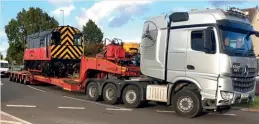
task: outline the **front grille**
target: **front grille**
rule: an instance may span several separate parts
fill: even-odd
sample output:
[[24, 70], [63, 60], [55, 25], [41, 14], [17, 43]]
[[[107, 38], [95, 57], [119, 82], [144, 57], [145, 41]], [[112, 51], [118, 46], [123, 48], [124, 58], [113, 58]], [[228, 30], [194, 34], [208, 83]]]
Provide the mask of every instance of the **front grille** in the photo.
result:
[[[256, 74], [256, 69], [254, 68], [248, 68], [247, 70], [248, 74], [247, 75], [242, 73], [242, 71], [237, 72], [233, 72], [232, 76], [235, 77], [254, 77], [258, 74]], [[240, 68], [240, 70], [241, 70], [241, 69]]]
[[251, 91], [254, 88], [255, 84], [256, 69], [254, 68], [247, 68], [247, 73], [245, 74], [241, 72], [233, 72], [232, 74], [232, 78], [234, 91], [241, 92], [243, 93]]

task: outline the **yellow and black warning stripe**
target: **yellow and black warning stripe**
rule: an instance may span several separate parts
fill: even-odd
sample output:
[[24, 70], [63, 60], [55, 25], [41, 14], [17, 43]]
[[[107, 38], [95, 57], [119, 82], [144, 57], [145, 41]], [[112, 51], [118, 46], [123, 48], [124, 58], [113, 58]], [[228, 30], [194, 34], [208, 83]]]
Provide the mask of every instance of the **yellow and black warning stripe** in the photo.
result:
[[60, 32], [60, 45], [53, 45], [51, 48], [51, 52], [52, 58], [63, 59], [80, 59], [80, 58], [83, 53], [83, 47], [74, 44], [74, 35], [77, 34], [81, 33], [80, 30], [77, 29], [73, 27], [69, 26], [61, 26], [55, 29]]
[[81, 55], [83, 54], [83, 50], [82, 46], [78, 46], [62, 45], [53, 45], [51, 48], [51, 54], [52, 58], [63, 59], [80, 59]]

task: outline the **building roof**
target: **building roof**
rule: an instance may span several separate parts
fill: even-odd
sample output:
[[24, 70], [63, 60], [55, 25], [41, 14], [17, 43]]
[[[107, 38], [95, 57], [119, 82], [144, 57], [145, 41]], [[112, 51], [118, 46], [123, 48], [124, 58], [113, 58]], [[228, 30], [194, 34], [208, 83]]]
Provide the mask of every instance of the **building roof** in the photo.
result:
[[253, 21], [259, 9], [258, 10], [258, 5], [257, 7], [251, 8], [243, 9], [243, 11], [248, 12], [248, 17], [251, 23]]

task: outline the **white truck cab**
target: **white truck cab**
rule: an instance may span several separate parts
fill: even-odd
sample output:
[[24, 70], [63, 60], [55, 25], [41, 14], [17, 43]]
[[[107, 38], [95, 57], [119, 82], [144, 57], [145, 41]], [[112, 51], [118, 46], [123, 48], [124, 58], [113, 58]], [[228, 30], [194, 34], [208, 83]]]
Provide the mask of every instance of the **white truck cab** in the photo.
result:
[[246, 15], [240, 10], [236, 8], [229, 8], [228, 10], [218, 9], [214, 9], [200, 10], [188, 12], [175, 12], [169, 15], [165, 15], [153, 17], [146, 21], [144, 25], [140, 51], [141, 55], [141, 73], [161, 82], [159, 84], [149, 85], [147, 88], [147, 100], [159, 101], [166, 102], [173, 105], [177, 113], [183, 116], [192, 117], [198, 115], [202, 109], [211, 110], [223, 110], [228, 109], [234, 104], [245, 102], [253, 101], [255, 96], [255, 89], [257, 70], [257, 62], [253, 47], [253, 43], [251, 39], [251, 35], [259, 36], [259, 32], [254, 30]]
[[4, 60], [0, 60], [0, 69], [1, 77], [4, 76], [6, 77], [7, 75], [8, 77], [9, 65], [8, 61]]

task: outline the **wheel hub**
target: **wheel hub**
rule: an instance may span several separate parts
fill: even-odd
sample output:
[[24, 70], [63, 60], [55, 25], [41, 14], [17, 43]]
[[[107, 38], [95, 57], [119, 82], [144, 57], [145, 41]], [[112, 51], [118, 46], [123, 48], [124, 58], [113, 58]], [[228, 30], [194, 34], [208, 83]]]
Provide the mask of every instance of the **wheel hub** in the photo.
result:
[[110, 100], [114, 99], [115, 95], [115, 91], [113, 89], [109, 88], [108, 90], [107, 88], [105, 95], [106, 93], [106, 97], [109, 101]]
[[177, 104], [178, 107], [180, 111], [185, 112], [190, 112], [193, 108], [194, 104], [193, 100], [189, 97], [188, 96], [184, 96], [180, 98], [179, 97]]
[[97, 91], [96, 87], [93, 86], [89, 88], [89, 94], [91, 97], [95, 97], [96, 95], [96, 91]]
[[132, 104], [133, 103], [136, 101], [137, 96], [135, 92], [136, 91], [130, 90], [126, 92], [126, 100], [127, 102]]

